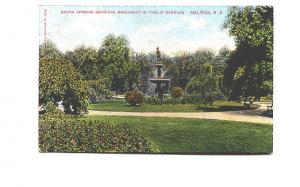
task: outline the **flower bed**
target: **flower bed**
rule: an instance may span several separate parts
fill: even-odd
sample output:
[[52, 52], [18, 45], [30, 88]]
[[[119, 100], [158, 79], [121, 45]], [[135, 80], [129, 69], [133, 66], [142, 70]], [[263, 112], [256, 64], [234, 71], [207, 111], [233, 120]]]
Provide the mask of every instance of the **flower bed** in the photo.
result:
[[127, 124], [113, 125], [98, 121], [88, 121], [78, 120], [74, 117], [58, 116], [46, 114], [40, 118], [39, 129], [39, 147], [41, 152], [126, 152], [142, 153], [159, 152], [159, 148], [153, 143], [142, 135], [137, 129]]

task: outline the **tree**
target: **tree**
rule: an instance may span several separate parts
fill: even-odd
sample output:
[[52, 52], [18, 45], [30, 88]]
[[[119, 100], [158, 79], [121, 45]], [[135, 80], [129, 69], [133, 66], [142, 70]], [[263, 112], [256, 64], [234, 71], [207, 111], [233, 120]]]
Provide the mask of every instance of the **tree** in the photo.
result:
[[201, 74], [202, 66], [205, 64], [213, 63], [214, 61], [215, 55], [213, 51], [213, 50], [206, 48], [200, 48], [194, 53], [185, 52], [181, 52], [177, 53], [175, 57], [172, 59], [172, 63], [171, 63], [166, 66], [168, 70], [166, 74], [168, 76], [172, 79], [171, 83], [171, 87], [180, 87], [185, 88], [191, 78], [197, 75]]
[[192, 77], [189, 77], [190, 75], [188, 68], [191, 63], [193, 62], [193, 58], [191, 53], [185, 52], [178, 52], [172, 60], [172, 63], [169, 64], [165, 67], [169, 70], [166, 73], [167, 76], [172, 80], [170, 86], [173, 87], [178, 87], [185, 88], [186, 84], [187, 86], [188, 80]]
[[204, 65], [213, 63], [214, 58], [215, 56], [215, 52], [214, 54], [213, 50], [206, 48], [200, 48], [192, 55], [193, 59], [192, 63], [190, 63], [187, 69], [188, 69], [189, 73], [189, 79], [193, 77], [202, 73], [202, 72], [200, 71], [205, 69], [201, 67]]
[[214, 67], [215, 65], [215, 70], [217, 73], [218, 74], [223, 74], [226, 66], [227, 66], [227, 65], [226, 61], [227, 62], [232, 52], [232, 51], [225, 47], [224, 47], [220, 49], [218, 53], [215, 57], [213, 61]]
[[139, 90], [141, 90], [144, 94], [148, 91], [150, 86], [150, 82], [149, 80], [153, 75], [151, 65], [151, 61], [149, 61], [149, 55], [148, 55], [141, 53], [136, 53], [135, 57], [134, 55], [134, 60], [140, 67], [139, 66], [140, 72], [140, 77], [138, 86]]
[[219, 86], [218, 79], [213, 70], [213, 66], [209, 64], [205, 64], [202, 68], [202, 72], [206, 72], [195, 76], [190, 80], [186, 87], [186, 92], [189, 94], [199, 95], [201, 99], [203, 104], [207, 105], [208, 104], [213, 104], [213, 101], [221, 96], [221, 92]]
[[57, 103], [58, 102], [63, 101], [64, 111], [67, 113], [78, 114], [82, 112], [87, 110], [88, 102], [88, 88], [84, 81], [80, 80], [80, 75], [72, 65], [72, 64], [65, 59], [60, 51], [56, 47], [54, 43], [50, 42], [44, 42], [40, 47], [39, 72], [39, 102], [41, 106], [45, 106], [49, 102]]
[[70, 61], [80, 74], [82, 75], [83, 79], [88, 80], [93, 80], [100, 79], [101, 77], [101, 67], [98, 58], [98, 53], [96, 49], [92, 47], [87, 47], [83, 45], [78, 47], [73, 51], [67, 51], [65, 54], [65, 58]]
[[223, 27], [229, 30], [229, 34], [235, 38], [236, 45], [236, 49], [230, 56], [227, 62], [227, 66], [224, 72], [224, 85], [229, 89], [231, 99], [237, 99], [240, 97], [245, 97], [252, 96], [258, 99], [262, 96], [272, 93], [273, 71], [273, 8], [266, 6], [258, 6], [254, 7], [250, 6], [244, 7], [234, 7], [230, 9]]
[[63, 57], [63, 53], [56, 47], [55, 43], [49, 40], [44, 41], [39, 47], [39, 59], [42, 59], [47, 58], [49, 60], [55, 60], [62, 59]]
[[129, 43], [127, 39], [123, 35], [117, 36], [112, 34], [108, 34], [110, 35], [106, 36], [99, 51], [100, 58], [100, 62], [103, 63], [105, 71], [104, 72], [105, 77], [110, 79], [111, 90], [115, 91], [116, 93], [122, 91], [126, 90], [126, 84], [128, 89], [132, 89], [133, 85], [138, 83], [137, 75], [138, 67], [136, 63], [132, 58], [132, 50], [130, 50]]
[[128, 90], [132, 90], [137, 87], [138, 87], [139, 82], [141, 74], [140, 75], [140, 71], [141, 67], [139, 63], [133, 60], [132, 60], [128, 62], [127, 61], [125, 68], [127, 73], [125, 79], [125, 89]]
[[228, 94], [228, 90], [224, 85], [224, 73], [227, 66], [227, 62], [232, 52], [232, 51], [225, 47], [224, 47], [220, 49], [218, 53], [215, 57], [212, 64], [213, 64], [216, 78], [218, 79], [218, 87], [219, 87], [221, 92], [223, 96], [223, 98], [228, 98], [229, 92]]

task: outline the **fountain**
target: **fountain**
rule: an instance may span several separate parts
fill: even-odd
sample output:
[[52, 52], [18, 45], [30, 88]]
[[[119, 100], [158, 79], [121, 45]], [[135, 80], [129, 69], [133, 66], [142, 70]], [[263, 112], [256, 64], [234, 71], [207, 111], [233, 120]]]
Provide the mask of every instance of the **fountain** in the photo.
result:
[[157, 76], [149, 79], [150, 82], [156, 84], [156, 88], [155, 90], [157, 93], [158, 98], [160, 99], [160, 102], [162, 105], [163, 101], [163, 95], [162, 84], [171, 82], [170, 81], [170, 79], [163, 78], [161, 69], [163, 66], [162, 62], [161, 61], [161, 55], [159, 49], [159, 47], [157, 47], [156, 50], [156, 62], [155, 66], [157, 69]]

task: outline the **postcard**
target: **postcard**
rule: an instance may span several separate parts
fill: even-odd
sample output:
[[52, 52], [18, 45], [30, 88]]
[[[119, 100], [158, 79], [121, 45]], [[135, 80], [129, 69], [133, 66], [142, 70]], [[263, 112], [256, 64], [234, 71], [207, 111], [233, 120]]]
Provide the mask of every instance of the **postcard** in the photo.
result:
[[273, 148], [273, 7], [269, 6], [57, 6], [46, 6], [40, 6], [39, 35], [39, 151], [43, 153], [53, 152], [74, 153], [192, 154], [272, 154]]

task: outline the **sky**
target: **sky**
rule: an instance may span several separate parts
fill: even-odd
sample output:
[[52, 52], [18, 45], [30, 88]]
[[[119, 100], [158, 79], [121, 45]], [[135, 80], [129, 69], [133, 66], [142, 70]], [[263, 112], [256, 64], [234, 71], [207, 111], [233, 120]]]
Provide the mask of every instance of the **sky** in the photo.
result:
[[[154, 52], [158, 45], [163, 53], [172, 56], [179, 52], [193, 52], [200, 48], [211, 48], [216, 52], [223, 47], [231, 49], [235, 48], [234, 38], [230, 37], [227, 30], [221, 29], [226, 17], [228, 7], [220, 6], [40, 6], [40, 24], [39, 22], [40, 44], [46, 39], [53, 41], [61, 51], [72, 50], [80, 45], [92, 46], [98, 48], [100, 47], [104, 37], [111, 33], [117, 35], [124, 34], [130, 42], [130, 46], [137, 52]], [[116, 12], [114, 13], [102, 13], [105, 11]], [[127, 13], [118, 13], [121, 11], [127, 11]], [[89, 11], [89, 13], [82, 13], [82, 11]], [[133, 13], [128, 13], [128, 11], [136, 11]]]

